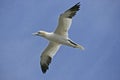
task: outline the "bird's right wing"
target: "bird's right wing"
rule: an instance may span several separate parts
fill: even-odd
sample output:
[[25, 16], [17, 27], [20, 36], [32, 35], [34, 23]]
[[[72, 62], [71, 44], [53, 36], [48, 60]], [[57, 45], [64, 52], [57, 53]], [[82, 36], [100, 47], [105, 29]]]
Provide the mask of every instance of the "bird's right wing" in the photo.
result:
[[51, 60], [56, 53], [60, 47], [60, 44], [54, 42], [50, 42], [46, 48], [43, 52], [41, 56], [41, 61], [40, 62], [41, 68], [43, 73], [47, 73], [46, 72], [49, 67], [50, 62], [51, 64]]

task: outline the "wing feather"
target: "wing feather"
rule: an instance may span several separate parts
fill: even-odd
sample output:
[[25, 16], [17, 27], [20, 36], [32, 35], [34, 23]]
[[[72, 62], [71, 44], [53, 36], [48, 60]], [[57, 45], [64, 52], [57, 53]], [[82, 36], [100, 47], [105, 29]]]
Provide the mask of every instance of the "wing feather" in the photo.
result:
[[41, 68], [43, 73], [47, 73], [46, 72], [49, 67], [50, 62], [51, 63], [52, 58], [56, 53], [60, 47], [60, 44], [52, 42], [51, 41], [43, 52], [41, 56], [41, 61], [40, 62]]
[[68, 31], [71, 25], [72, 21], [72, 17], [75, 16], [76, 12], [80, 9], [80, 2], [78, 3], [69, 9], [64, 12], [64, 13], [60, 15], [57, 28], [56, 27], [55, 33], [63, 36], [68, 37]]

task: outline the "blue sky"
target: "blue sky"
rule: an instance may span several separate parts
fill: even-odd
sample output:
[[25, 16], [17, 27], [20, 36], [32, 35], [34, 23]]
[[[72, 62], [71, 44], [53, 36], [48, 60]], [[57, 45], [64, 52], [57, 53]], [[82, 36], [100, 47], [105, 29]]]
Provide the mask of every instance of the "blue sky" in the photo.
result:
[[120, 24], [120, 0], [80, 0], [81, 5], [81, 9], [73, 19], [72, 25], [69, 31], [69, 37], [76, 42], [84, 45], [85, 49], [84, 51], [80, 51], [80, 50], [65, 46], [62, 46], [52, 61], [50, 65], [50, 69], [48, 70], [46, 74], [42, 74], [39, 63], [41, 53], [47, 45], [48, 41], [40, 37], [36, 37], [31, 34], [35, 32], [41, 30], [45, 30], [50, 32], [56, 29], [59, 14], [63, 12], [67, 9], [71, 7], [79, 1], [79, 0], [57, 0], [53, 1], [47, 0], [1, 0], [0, 3], [0, 80], [120, 80]]

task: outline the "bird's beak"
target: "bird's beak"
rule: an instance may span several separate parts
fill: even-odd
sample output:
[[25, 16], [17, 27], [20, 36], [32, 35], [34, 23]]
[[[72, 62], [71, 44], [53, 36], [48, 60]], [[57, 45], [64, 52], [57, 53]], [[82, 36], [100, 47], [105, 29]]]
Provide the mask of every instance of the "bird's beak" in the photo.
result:
[[39, 35], [37, 31], [36, 33], [32, 33], [32, 35], [37, 36]]

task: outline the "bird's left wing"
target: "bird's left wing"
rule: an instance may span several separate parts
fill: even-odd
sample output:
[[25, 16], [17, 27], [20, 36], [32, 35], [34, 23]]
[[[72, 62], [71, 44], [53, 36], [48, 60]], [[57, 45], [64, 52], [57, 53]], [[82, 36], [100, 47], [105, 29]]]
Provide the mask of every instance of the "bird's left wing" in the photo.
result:
[[49, 67], [50, 62], [51, 64], [51, 60], [56, 53], [60, 47], [60, 44], [53, 42], [49, 42], [48, 46], [46, 48], [43, 52], [41, 56], [41, 61], [40, 62], [41, 68], [43, 73], [47, 73], [46, 72]]
[[68, 31], [71, 25], [72, 21], [72, 17], [75, 16], [76, 12], [80, 9], [80, 2], [78, 3], [66, 11], [62, 14], [60, 15], [58, 25], [54, 33], [67, 37], [68, 35]]

